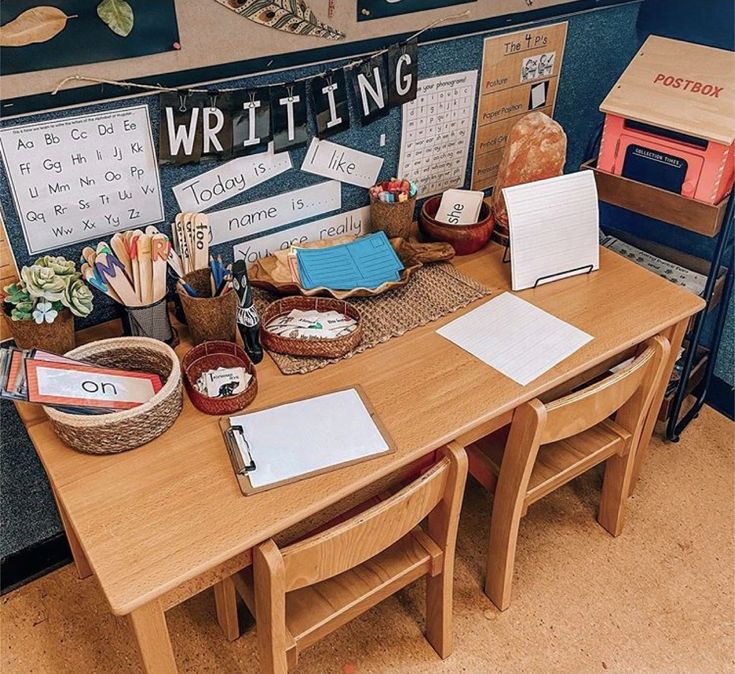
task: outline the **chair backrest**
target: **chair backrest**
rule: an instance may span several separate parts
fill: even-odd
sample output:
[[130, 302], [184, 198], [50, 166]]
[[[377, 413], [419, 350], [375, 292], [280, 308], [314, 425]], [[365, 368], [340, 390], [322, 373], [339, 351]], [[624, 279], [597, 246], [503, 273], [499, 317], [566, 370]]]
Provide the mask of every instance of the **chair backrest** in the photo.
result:
[[281, 549], [286, 591], [292, 591], [321, 581], [339, 574], [360, 564], [381, 552], [400, 539], [430, 514], [440, 503], [450, 487], [449, 482], [451, 472], [452, 453], [447, 453], [444, 457], [421, 476], [384, 501], [325, 531]]
[[647, 341], [643, 351], [626, 367], [586, 387], [544, 405], [546, 412], [539, 437], [540, 445], [555, 442], [587, 430], [617, 412], [616, 422], [631, 433], [639, 431], [664, 367], [670, 349], [668, 340], [659, 335]]

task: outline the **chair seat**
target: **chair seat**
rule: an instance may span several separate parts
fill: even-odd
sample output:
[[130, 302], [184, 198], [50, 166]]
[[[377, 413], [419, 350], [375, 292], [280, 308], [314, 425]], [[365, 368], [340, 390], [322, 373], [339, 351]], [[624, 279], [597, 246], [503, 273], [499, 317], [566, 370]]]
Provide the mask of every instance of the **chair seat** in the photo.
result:
[[[287, 593], [286, 598], [286, 623], [289, 634], [287, 649], [289, 662], [296, 663], [296, 653], [301, 651], [417, 579], [427, 574], [434, 575], [441, 563], [442, 553], [436, 545], [420, 528], [416, 528], [379, 554], [354, 568], [321, 582]], [[252, 567], [240, 573], [236, 581], [245, 602], [251, 612], [255, 614]]]
[[[609, 419], [583, 432], [560, 441], [540, 446], [532, 471], [525, 499], [526, 507], [566, 483], [616, 454], [624, 455], [630, 444], [630, 433]], [[492, 490], [499, 474], [508, 433], [507, 428], [501, 430], [474, 443], [467, 448], [470, 461], [470, 473], [474, 476], [485, 486]]]

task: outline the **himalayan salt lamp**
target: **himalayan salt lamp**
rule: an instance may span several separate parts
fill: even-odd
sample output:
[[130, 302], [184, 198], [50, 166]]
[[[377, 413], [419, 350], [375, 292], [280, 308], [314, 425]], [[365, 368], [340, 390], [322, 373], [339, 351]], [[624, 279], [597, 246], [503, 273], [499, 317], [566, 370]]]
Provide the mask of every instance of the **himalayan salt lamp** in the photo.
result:
[[508, 244], [508, 218], [505, 201], [502, 195], [502, 188], [562, 175], [566, 157], [567, 138], [562, 128], [558, 123], [542, 112], [532, 112], [520, 118], [511, 128], [501, 161], [493, 193], [493, 209], [496, 229], [493, 238], [504, 245]]

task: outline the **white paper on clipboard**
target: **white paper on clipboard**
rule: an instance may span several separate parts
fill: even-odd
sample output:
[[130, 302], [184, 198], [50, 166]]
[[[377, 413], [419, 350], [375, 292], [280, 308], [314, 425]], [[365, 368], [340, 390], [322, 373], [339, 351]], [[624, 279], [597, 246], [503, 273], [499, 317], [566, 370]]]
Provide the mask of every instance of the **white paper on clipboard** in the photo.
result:
[[230, 418], [230, 425], [241, 427], [250, 449], [250, 455], [257, 468], [246, 473], [253, 488], [258, 489], [305, 475], [387, 452], [390, 447], [356, 389], [348, 389]]

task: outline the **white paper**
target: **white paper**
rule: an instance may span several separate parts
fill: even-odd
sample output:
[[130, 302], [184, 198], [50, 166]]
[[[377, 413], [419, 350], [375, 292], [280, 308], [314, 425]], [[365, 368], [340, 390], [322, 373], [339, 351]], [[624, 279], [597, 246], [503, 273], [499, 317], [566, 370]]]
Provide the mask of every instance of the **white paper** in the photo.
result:
[[288, 152], [277, 153], [263, 152], [253, 155], [239, 157], [173, 187], [173, 191], [182, 212], [201, 212], [272, 178], [286, 171], [293, 166]]
[[576, 173], [509, 187], [503, 189], [508, 213], [510, 236], [512, 290], [519, 290], [585, 272], [599, 269], [599, 221], [597, 193], [593, 171], [582, 171]]
[[383, 158], [328, 141], [321, 140], [314, 138], [311, 143], [304, 159], [301, 170], [362, 187], [368, 188], [376, 184], [381, 169], [384, 162]]
[[437, 330], [439, 334], [519, 384], [526, 385], [549, 370], [594, 338], [590, 335], [510, 293], [506, 292]]
[[400, 159], [398, 171], [399, 177], [410, 180], [417, 184], [420, 198], [426, 197], [440, 193], [450, 188], [462, 187], [465, 182], [468, 157], [473, 121], [478, 70], [462, 72], [418, 80], [417, 97], [414, 101], [404, 104]]
[[257, 469], [248, 473], [252, 487], [257, 488], [387, 451], [389, 447], [355, 389], [350, 389], [231, 418], [229, 424], [241, 426]]
[[285, 250], [294, 245], [298, 245], [308, 242], [329, 239], [346, 235], [360, 236], [366, 234], [370, 227], [370, 207], [366, 206], [325, 218], [253, 239], [249, 241], [237, 244], [233, 248], [233, 259], [245, 259], [248, 265], [279, 250]]
[[341, 190], [340, 183], [336, 181], [326, 181], [318, 184], [223, 210], [210, 212], [208, 216], [211, 233], [211, 245], [242, 238], [261, 232], [266, 231], [341, 208]]
[[112, 232], [164, 221], [160, 182], [147, 105], [11, 127], [0, 130], [0, 148], [14, 202], [23, 230], [28, 250], [32, 254], [59, 248], [90, 239], [98, 239]]

